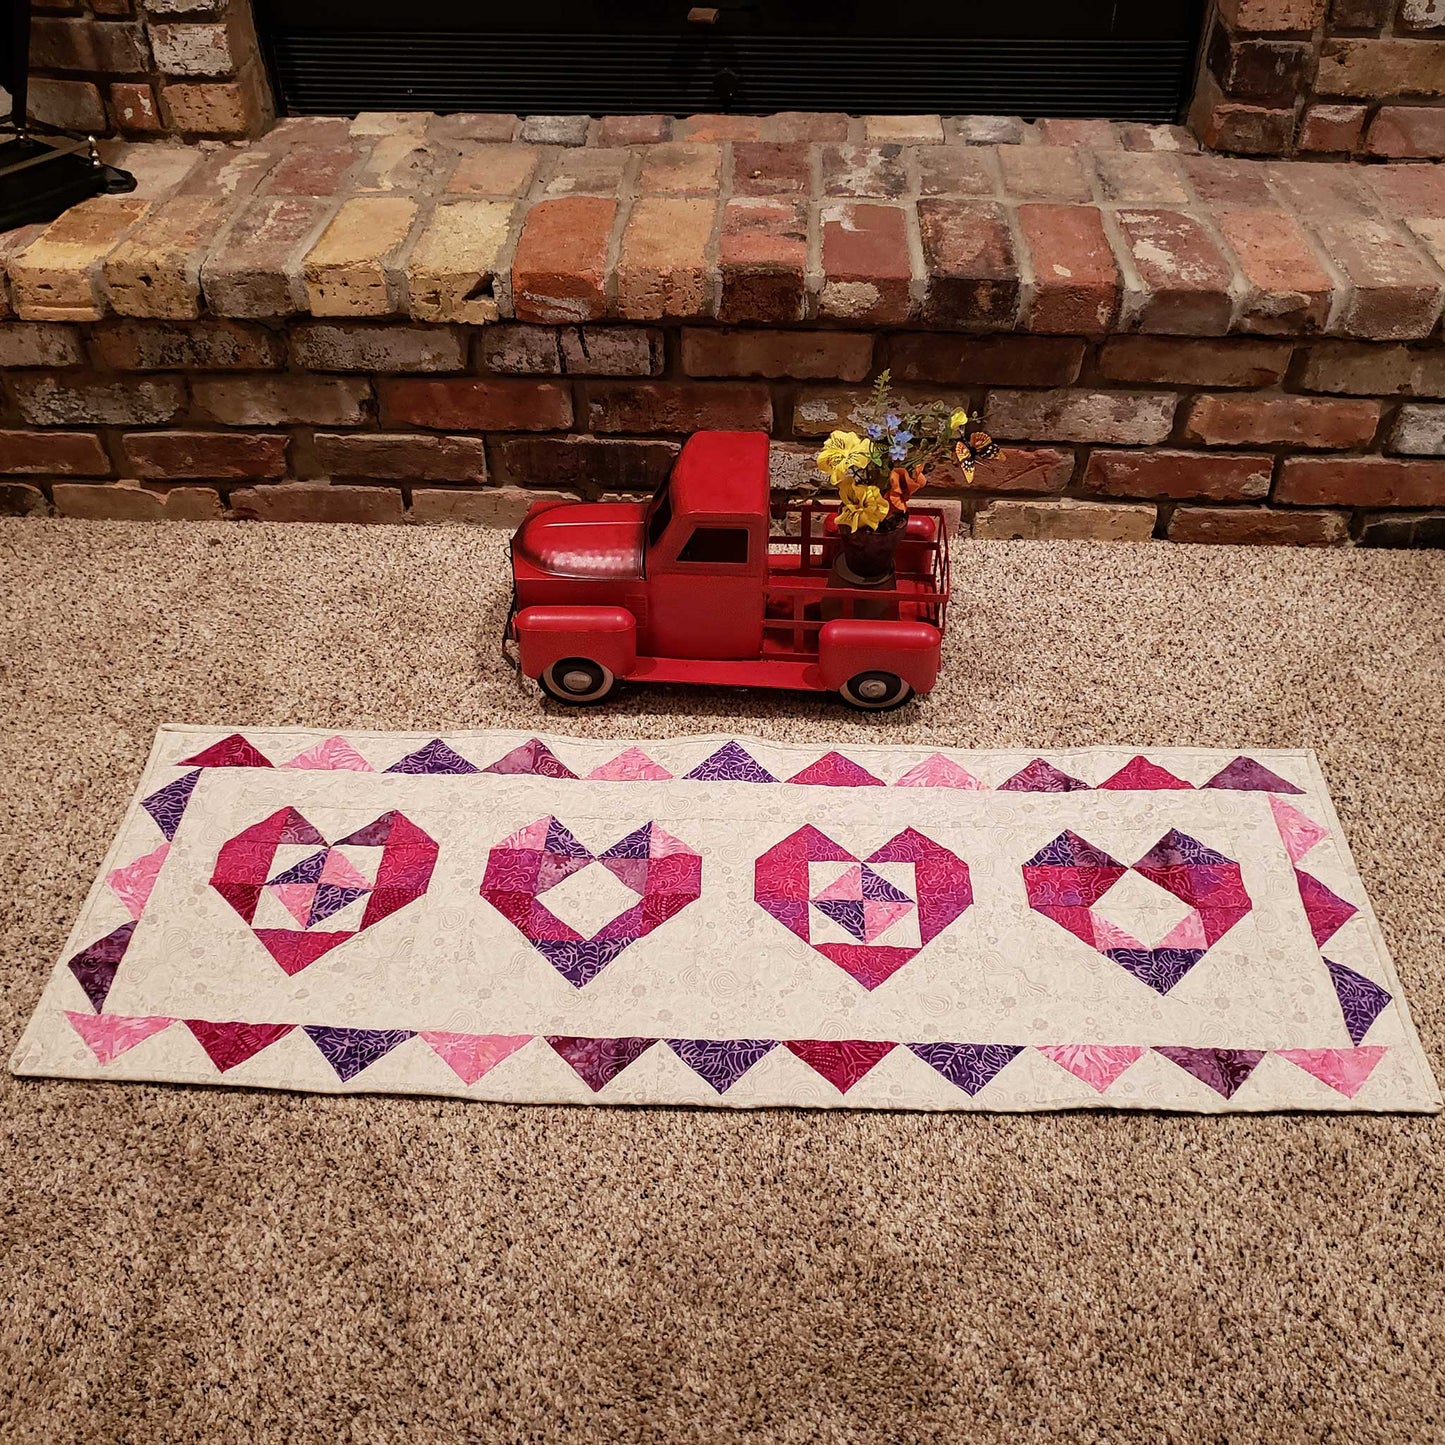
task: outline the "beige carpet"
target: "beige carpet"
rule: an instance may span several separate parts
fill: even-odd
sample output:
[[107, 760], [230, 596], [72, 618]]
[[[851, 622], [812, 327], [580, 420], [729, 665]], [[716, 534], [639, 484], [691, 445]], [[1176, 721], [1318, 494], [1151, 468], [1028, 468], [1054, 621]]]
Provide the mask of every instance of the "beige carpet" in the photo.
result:
[[[1445, 1431], [1445, 1245], [1441, 1123], [1429, 1118], [883, 1115], [508, 1108], [406, 1098], [333, 1098], [19, 1081], [0, 1079], [0, 1438], [5, 1441], [604, 1442], [1260, 1441], [1425, 1441]], [[630, 735], [713, 729], [961, 745], [1204, 744], [1316, 747], [1438, 1074], [1445, 1074], [1445, 721], [1445, 554], [1029, 544], [963, 546], [945, 685], [922, 707], [864, 722], [821, 702], [640, 690], [606, 713], [548, 713], [495, 656], [505, 588], [502, 539], [480, 533], [389, 529], [21, 522], [0, 527], [3, 1052], [14, 1045], [112, 833], [158, 721], [408, 728], [532, 725]]]

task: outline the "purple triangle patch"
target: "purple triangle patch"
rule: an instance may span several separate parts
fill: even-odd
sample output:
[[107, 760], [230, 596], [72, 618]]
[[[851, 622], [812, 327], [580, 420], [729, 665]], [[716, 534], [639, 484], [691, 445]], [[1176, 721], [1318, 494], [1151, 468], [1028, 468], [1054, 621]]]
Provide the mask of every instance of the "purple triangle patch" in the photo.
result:
[[576, 987], [584, 987], [628, 947], [633, 940], [631, 936], [608, 939], [596, 938], [588, 940], [552, 940], [532, 938], [531, 942], [566, 979]]
[[736, 741], [729, 741], [684, 776], [687, 780], [722, 781], [758, 783], [773, 783], [779, 781], [765, 769]]
[[1090, 785], [1061, 771], [1041, 758], [1036, 758], [1017, 773], [999, 785], [998, 791], [1007, 791], [1056, 793], [1089, 790]]
[[1188, 974], [1204, 955], [1205, 949], [1161, 948], [1142, 948], [1108, 948], [1100, 951], [1141, 982], [1162, 995], [1166, 994]]
[[437, 738], [399, 760], [386, 769], [386, 773], [418, 775], [460, 775], [477, 773], [479, 769]]
[[375, 1030], [308, 1025], [303, 1030], [332, 1067], [341, 1082], [346, 1083], [402, 1043], [414, 1036], [414, 1030]]
[[555, 754], [539, 739], [533, 738], [513, 749], [481, 771], [491, 774], [514, 775], [535, 775], [560, 779], [574, 779], [578, 776], [557, 758]]
[[322, 884], [317, 889], [306, 926], [312, 927], [331, 918], [355, 901], [368, 895], [372, 890], [366, 886], [361, 888]]
[[201, 774], [198, 770], [178, 778], [142, 800], [141, 807], [152, 817], [167, 841], [172, 841], [179, 827], [184, 812]]
[[391, 810], [377, 818], [369, 824], [338, 840], [334, 846], [385, 846], [389, 839], [393, 824], [398, 815], [395, 810]]
[[71, 958], [68, 967], [81, 986], [95, 1011], [100, 1012], [111, 988], [117, 971], [137, 925], [135, 920], [130, 920]]
[[181, 760], [176, 766], [209, 767], [258, 767], [269, 768], [274, 765], [252, 744], [240, 734], [233, 734], [191, 757]]
[[972, 1097], [976, 1095], [1022, 1051], [1022, 1046], [940, 1042], [907, 1044], [908, 1049], [939, 1072], [943, 1077]]
[[1203, 788], [1290, 794], [1302, 794], [1304, 790], [1288, 782], [1255, 760], [1241, 755], [1203, 784]]
[[667, 1043], [676, 1055], [720, 1094], [724, 1093], [776, 1046], [777, 1040], [752, 1040], [742, 1039], [720, 1040], [690, 1039], [668, 1039]]
[[1196, 1048], [1176, 1046], [1157, 1046], [1154, 1050], [1210, 1087], [1226, 1099], [1231, 1097], [1250, 1076], [1265, 1054], [1265, 1050], [1213, 1048]]
[[[554, 817], [550, 817], [544, 844], [544, 851], [565, 857], [581, 859], [591, 859], [591, 852], [562, 824]], [[609, 853], [602, 856], [613, 856]]]
[[599, 1091], [657, 1042], [655, 1038], [624, 1037], [618, 1038], [591, 1038], [560, 1036], [547, 1036], [547, 1042], [560, 1057], [565, 1060], [594, 1093]]
[[326, 863], [328, 855], [325, 850], [312, 855], [266, 881], [268, 885], [318, 882]]
[[1352, 970], [1325, 958], [1325, 963], [1340, 1004], [1348, 1032], [1353, 1044], [1360, 1045], [1374, 1021], [1392, 1000], [1392, 995], [1380, 985]]
[[866, 940], [866, 930], [863, 901], [859, 900], [835, 899], [814, 899], [814, 906], [827, 917], [840, 925], [861, 942]]

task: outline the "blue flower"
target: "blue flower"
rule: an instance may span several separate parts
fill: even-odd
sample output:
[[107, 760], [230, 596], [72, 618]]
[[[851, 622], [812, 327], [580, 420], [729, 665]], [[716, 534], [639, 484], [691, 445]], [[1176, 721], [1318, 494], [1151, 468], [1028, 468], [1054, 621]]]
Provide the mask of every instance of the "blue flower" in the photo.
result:
[[889, 455], [891, 460], [897, 462], [902, 462], [905, 458], [907, 454], [907, 446], [903, 443], [895, 443], [889, 450]]
[[895, 432], [901, 423], [901, 419], [896, 413], [888, 412], [885, 416], [885, 424], [889, 432]]
[[913, 435], [910, 431], [904, 430], [895, 432], [894, 441], [900, 443], [907, 443], [913, 439]]
[[882, 435], [882, 428], [876, 424], [869, 424], [866, 429], [868, 437], [872, 440], [876, 441], [881, 439]]

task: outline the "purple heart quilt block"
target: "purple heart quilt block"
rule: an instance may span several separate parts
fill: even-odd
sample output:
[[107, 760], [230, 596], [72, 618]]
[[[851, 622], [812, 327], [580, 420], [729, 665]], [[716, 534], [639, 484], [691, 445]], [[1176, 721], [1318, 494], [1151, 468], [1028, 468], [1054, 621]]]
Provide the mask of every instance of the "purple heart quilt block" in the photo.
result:
[[[1052, 839], [1022, 866], [1029, 907], [1052, 920], [1163, 996], [1195, 967], [1211, 947], [1254, 907], [1245, 889], [1239, 864], [1174, 828], [1132, 865], [1122, 864], [1069, 829]], [[1131, 873], [1157, 886], [1186, 906], [1182, 918], [1152, 945], [1144, 943], [1108, 916], [1106, 899], [1111, 890]]]
[[[491, 849], [480, 892], [573, 987], [583, 988], [631, 945], [672, 918], [701, 895], [702, 856], [654, 822], [646, 823], [595, 855], [557, 818], [548, 815], [514, 832]], [[550, 889], [597, 863], [637, 897], [637, 902], [623, 909], [588, 936], [559, 918], [541, 899]]]

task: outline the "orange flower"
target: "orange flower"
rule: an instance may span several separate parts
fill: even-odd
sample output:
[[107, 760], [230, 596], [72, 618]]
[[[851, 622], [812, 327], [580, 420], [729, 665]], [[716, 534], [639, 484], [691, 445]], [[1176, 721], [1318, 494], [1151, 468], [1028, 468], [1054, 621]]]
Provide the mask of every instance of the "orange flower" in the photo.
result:
[[890, 509], [895, 512], [905, 512], [908, 500], [926, 484], [926, 478], [922, 465], [916, 465], [911, 475], [902, 467], [894, 468], [890, 474], [890, 481], [887, 495]]

